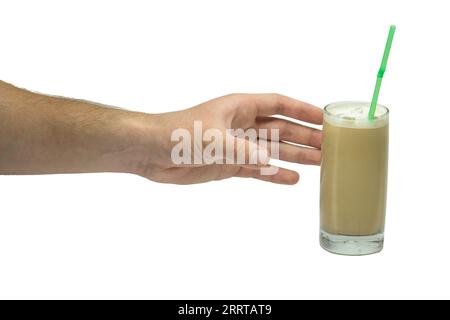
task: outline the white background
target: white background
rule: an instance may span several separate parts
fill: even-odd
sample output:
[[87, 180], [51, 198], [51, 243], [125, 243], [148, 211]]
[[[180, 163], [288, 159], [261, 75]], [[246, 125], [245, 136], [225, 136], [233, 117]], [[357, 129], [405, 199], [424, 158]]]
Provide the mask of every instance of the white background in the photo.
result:
[[163, 112], [189, 107], [214, 97], [234, 92], [279, 92], [321, 106], [336, 100], [370, 100], [389, 25], [396, 24], [397, 30], [379, 101], [391, 108], [390, 174], [385, 250], [380, 254], [363, 257], [346, 257], [329, 254], [318, 246], [319, 167], [289, 165], [301, 173], [301, 182], [294, 186], [282, 186], [242, 179], [187, 186], [157, 184], [136, 176], [121, 174], [101, 174], [0, 177], [0, 298], [275, 298], [450, 298], [449, 225], [449, 157], [448, 153], [450, 48], [447, 1], [121, 1], [79, 1], [2, 1], [0, 13], [1, 46], [0, 73], [1, 79], [36, 91], [86, 99], [147, 112]]

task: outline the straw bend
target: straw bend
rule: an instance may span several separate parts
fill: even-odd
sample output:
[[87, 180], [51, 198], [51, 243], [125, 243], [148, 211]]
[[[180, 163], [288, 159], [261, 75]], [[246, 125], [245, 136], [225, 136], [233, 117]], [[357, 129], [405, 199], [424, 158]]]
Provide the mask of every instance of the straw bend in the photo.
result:
[[387, 63], [394, 34], [396, 29], [395, 25], [391, 25], [390, 27], [388, 36], [383, 56], [379, 70], [377, 74], [377, 79], [372, 99], [368, 116], [370, 120], [374, 119], [375, 112], [377, 104], [379, 92], [380, 90], [382, 79], [384, 75], [386, 68]]

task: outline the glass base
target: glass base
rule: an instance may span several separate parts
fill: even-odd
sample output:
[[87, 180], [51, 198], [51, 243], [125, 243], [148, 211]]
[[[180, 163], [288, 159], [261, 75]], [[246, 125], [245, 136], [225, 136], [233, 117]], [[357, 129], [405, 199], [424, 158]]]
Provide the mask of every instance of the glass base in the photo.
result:
[[328, 233], [320, 229], [320, 244], [322, 248], [332, 253], [343, 255], [349, 255], [353, 256], [366, 255], [372, 254], [380, 252], [383, 248], [384, 237], [384, 233], [366, 236], [355, 236], [337, 235]]

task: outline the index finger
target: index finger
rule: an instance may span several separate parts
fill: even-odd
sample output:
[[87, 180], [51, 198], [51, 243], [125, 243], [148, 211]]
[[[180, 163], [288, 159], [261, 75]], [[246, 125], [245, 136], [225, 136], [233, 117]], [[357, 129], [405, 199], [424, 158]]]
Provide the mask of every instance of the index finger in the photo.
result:
[[304, 102], [279, 94], [251, 94], [246, 96], [256, 105], [258, 116], [262, 116], [281, 115], [314, 124], [322, 124], [323, 120], [323, 113], [322, 109], [311, 104]]

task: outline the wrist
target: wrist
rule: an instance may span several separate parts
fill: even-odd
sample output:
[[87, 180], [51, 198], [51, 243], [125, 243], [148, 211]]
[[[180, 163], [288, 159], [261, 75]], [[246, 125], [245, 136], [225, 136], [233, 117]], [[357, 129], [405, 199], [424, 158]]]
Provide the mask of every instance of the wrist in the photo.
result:
[[121, 136], [118, 143], [122, 145], [121, 150], [120, 161], [118, 171], [122, 172], [135, 174], [143, 176], [147, 176], [152, 171], [161, 164], [159, 158], [163, 152], [163, 148], [161, 144], [164, 133], [161, 123], [161, 115], [132, 112], [128, 112], [120, 122], [121, 132]]

